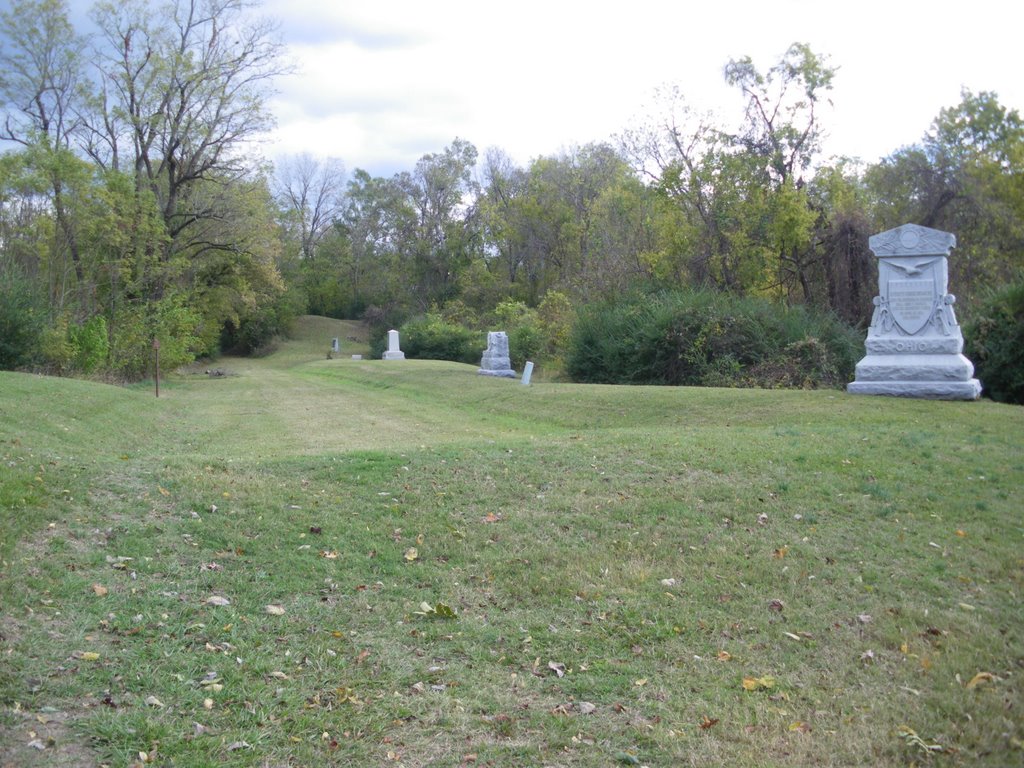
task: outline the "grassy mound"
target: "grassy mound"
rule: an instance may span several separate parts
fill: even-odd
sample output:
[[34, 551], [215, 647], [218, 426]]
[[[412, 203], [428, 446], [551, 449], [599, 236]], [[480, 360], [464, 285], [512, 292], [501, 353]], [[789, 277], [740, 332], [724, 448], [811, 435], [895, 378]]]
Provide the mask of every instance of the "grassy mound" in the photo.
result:
[[[307, 318], [296, 338], [265, 359], [218, 361], [226, 376], [182, 371], [153, 391], [0, 373], [3, 448], [0, 712], [0, 763], [31, 765], [656, 765], [1005, 765], [1018, 761], [1022, 737], [1020, 665], [1024, 652], [1019, 488], [1024, 484], [1024, 411], [990, 402], [948, 403], [847, 396], [843, 393], [541, 384], [530, 386], [476, 375], [474, 366], [432, 361], [352, 361], [339, 323]], [[334, 336], [342, 338], [341, 359], [325, 357]]]

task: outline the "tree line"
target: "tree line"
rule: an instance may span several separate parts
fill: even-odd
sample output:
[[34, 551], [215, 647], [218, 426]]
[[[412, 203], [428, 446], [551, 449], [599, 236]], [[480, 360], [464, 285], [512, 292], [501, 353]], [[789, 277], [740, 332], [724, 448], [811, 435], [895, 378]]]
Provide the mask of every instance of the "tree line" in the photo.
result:
[[836, 70], [824, 56], [796, 43], [766, 72], [745, 57], [725, 63], [724, 76], [745, 104], [732, 125], [723, 125], [689, 106], [680, 89], [664, 89], [651, 116], [608, 140], [517, 164], [500, 148], [479, 149], [461, 138], [390, 178], [345, 169], [341, 159], [293, 155], [271, 167], [252, 155], [252, 139], [269, 126], [268, 87], [287, 70], [272, 28], [246, 0], [171, 0], [165, 13], [153, 13], [145, 0], [96, 3], [91, 12], [98, 34], [86, 40], [71, 25], [65, 0], [17, 0], [0, 17], [1, 137], [14, 146], [0, 157], [0, 321], [7, 329], [0, 351], [3, 366], [41, 364], [52, 370], [106, 370], [129, 378], [145, 375], [150, 341], [159, 337], [169, 365], [224, 351], [257, 351], [301, 312], [365, 319], [380, 329], [425, 316], [465, 328], [541, 317], [556, 347], [572, 310], [638, 292], [693, 287], [832, 312], [852, 326], [865, 324], [877, 286], [867, 236], [909, 221], [950, 231], [959, 239], [951, 264], [951, 287], [969, 303], [1019, 275], [1024, 264], [1024, 123], [992, 93], [963, 91], [961, 103], [941, 110], [918, 144], [900, 148], [875, 165], [822, 156], [823, 118]]

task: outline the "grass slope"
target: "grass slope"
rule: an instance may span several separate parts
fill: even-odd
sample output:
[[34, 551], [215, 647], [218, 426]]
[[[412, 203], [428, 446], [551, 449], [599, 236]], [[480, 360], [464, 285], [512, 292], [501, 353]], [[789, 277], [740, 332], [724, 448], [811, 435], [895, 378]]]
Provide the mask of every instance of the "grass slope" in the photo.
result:
[[[479, 377], [472, 366], [426, 361], [352, 361], [365, 347], [353, 325], [309, 317], [297, 337], [263, 360], [221, 360], [222, 377], [182, 371], [153, 391], [0, 373], [1, 557], [0, 765], [552, 765], [1007, 765], [1021, 762], [1024, 629], [1020, 606], [1024, 568], [1020, 492], [1024, 479], [1024, 410], [990, 403], [948, 403], [850, 397], [843, 393], [612, 387], [516, 382]], [[325, 358], [332, 336], [342, 338], [342, 360]]]

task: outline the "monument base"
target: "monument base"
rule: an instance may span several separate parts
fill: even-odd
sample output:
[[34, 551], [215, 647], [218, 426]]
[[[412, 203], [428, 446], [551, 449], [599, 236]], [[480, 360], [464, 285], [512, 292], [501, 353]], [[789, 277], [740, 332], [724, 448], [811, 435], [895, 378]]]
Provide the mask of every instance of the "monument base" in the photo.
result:
[[847, 392], [851, 394], [872, 395], [948, 400], [976, 400], [980, 397], [982, 386], [977, 378], [965, 381], [856, 381], [847, 385]]
[[869, 354], [856, 364], [856, 380], [848, 385], [847, 391], [852, 394], [880, 395], [928, 399], [977, 400], [981, 392], [980, 382], [972, 377], [974, 372], [972, 363], [961, 354]]
[[855, 381], [939, 381], [962, 382], [967, 381], [972, 377], [974, 370], [972, 363], [961, 354], [949, 355], [879, 355], [869, 354], [857, 363], [855, 370]]
[[404, 352], [400, 351], [386, 351], [381, 358], [384, 360], [404, 360], [405, 356]]
[[517, 374], [513, 369], [504, 369], [494, 370], [481, 368], [477, 371], [479, 375], [483, 375], [496, 377], [515, 378]]

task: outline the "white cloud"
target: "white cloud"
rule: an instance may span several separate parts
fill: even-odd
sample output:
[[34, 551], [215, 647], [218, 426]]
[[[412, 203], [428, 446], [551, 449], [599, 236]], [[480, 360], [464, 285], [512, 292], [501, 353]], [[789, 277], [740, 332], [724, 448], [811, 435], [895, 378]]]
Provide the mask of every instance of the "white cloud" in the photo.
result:
[[283, 21], [283, 31], [302, 72], [282, 82], [274, 107], [279, 121], [274, 152], [308, 151], [340, 157], [349, 166], [386, 174], [411, 167], [422, 154], [439, 151], [458, 135], [482, 149], [496, 144], [521, 162], [577, 144], [605, 140], [626, 127], [661, 83], [677, 83], [696, 109], [718, 109], [739, 120], [740, 100], [723, 82], [722, 71], [727, 60], [749, 54], [762, 71], [773, 64], [792, 42], [806, 42], [840, 68], [832, 95], [836, 107], [822, 116], [831, 137], [829, 151], [873, 160], [920, 138], [941, 108], [958, 104], [961, 87], [996, 91], [1004, 105], [1020, 109], [1024, 101], [1015, 39], [1023, 13], [1015, 7], [987, 0], [964, 4], [865, 0], [859, 4], [797, 0], [740, 0], [715, 6], [651, 0], [612, 5], [572, 0], [527, 0], [498, 4], [452, 0], [351, 0], [323, 6], [318, 0], [270, 0], [264, 10]]

